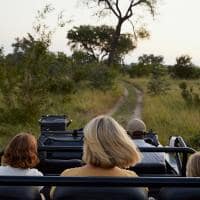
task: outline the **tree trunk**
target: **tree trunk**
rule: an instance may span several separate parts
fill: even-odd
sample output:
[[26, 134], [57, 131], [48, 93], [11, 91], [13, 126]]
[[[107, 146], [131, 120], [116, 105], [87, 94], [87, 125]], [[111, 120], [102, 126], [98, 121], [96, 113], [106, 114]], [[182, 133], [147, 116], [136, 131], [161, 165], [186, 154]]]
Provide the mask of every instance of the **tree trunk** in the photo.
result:
[[115, 58], [117, 51], [118, 44], [121, 32], [121, 28], [122, 26], [123, 20], [119, 19], [112, 39], [110, 50], [108, 60], [108, 65], [110, 66], [115, 63]]

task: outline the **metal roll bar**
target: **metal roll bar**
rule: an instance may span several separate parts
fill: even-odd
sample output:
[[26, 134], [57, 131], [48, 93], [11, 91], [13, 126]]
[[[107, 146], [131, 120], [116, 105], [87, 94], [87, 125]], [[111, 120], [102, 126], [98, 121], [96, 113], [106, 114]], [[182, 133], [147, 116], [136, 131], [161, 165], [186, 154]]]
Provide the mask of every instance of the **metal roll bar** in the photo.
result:
[[186, 178], [180, 177], [176, 178], [166, 177], [59, 177], [47, 176], [41, 177], [37, 177], [29, 176], [31, 177], [23, 176], [0, 176], [0, 186], [81, 186], [88, 187], [86, 186], [95, 187], [110, 187], [108, 186], [117, 187], [200, 187], [200, 178]]

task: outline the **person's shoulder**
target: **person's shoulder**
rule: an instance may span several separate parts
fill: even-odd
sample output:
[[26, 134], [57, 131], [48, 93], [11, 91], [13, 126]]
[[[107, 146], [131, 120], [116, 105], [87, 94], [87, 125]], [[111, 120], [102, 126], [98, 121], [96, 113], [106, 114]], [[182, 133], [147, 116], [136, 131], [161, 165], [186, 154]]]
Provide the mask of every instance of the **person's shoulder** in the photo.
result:
[[80, 174], [78, 173], [82, 173], [81, 172], [83, 168], [84, 167], [75, 167], [77, 168], [73, 168], [65, 169], [61, 174], [61, 176], [75, 176]]
[[30, 168], [32, 169], [28, 169], [28, 175], [31, 176], [43, 176], [43, 173], [39, 171], [39, 170], [35, 168]]
[[133, 171], [125, 169], [123, 169], [121, 170], [122, 174], [122, 175], [126, 176], [137, 177], [138, 175]]

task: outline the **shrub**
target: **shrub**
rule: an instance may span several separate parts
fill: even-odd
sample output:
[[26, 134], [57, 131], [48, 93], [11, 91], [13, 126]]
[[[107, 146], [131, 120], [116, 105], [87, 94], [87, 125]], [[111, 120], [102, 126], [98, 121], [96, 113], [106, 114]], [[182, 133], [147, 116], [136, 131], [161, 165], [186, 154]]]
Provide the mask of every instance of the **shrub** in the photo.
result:
[[186, 83], [187, 82], [181, 82], [179, 85], [179, 86], [181, 90], [181, 95], [186, 103], [186, 104], [190, 106], [194, 106], [196, 108], [200, 108], [200, 95], [198, 93], [194, 92], [193, 87], [189, 87], [191, 88], [189, 90], [188, 87]]
[[157, 65], [159, 66], [154, 66], [152, 73], [152, 75], [150, 81], [149, 81], [147, 86], [148, 92], [149, 93], [153, 95], [157, 95], [166, 94], [167, 92], [170, 88], [169, 89], [169, 84], [165, 77], [166, 71], [166, 70], [163, 66]]
[[92, 68], [91, 69], [89, 76], [89, 78], [90, 84], [93, 88], [102, 90], [104, 91], [113, 87], [117, 74], [117, 72], [115, 70], [103, 65], [104, 66], [97, 65]]

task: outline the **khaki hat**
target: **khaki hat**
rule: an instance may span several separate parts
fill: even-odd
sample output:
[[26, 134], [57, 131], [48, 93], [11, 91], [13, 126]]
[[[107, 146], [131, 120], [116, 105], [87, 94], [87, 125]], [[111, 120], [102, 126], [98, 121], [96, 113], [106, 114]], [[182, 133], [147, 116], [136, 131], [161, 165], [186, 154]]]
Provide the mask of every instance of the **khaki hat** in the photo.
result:
[[136, 132], [142, 132], [146, 131], [146, 127], [145, 123], [141, 120], [136, 118], [132, 119], [128, 122], [127, 128], [127, 131], [131, 133]]

